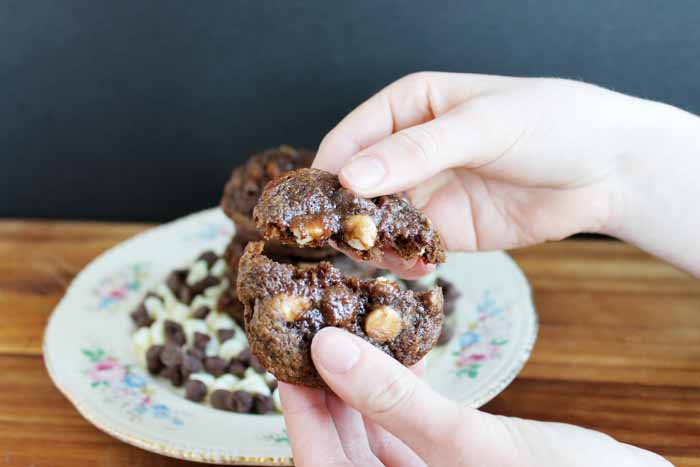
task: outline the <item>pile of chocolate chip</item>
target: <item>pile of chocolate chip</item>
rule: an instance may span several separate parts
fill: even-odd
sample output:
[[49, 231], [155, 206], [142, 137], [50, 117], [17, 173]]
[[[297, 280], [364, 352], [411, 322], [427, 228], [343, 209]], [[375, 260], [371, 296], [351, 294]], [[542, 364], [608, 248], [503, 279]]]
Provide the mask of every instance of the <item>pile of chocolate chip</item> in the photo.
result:
[[136, 327], [132, 339], [137, 357], [150, 373], [166, 379], [176, 388], [184, 387], [184, 396], [191, 401], [208, 403], [218, 409], [246, 413], [262, 414], [281, 409], [276, 379], [261, 367], [256, 358], [250, 353], [244, 331], [230, 316], [218, 308], [219, 299], [229, 286], [226, 262], [214, 252], [208, 251], [199, 256], [189, 268], [172, 271], [164, 282], [146, 294], [143, 300], [130, 315]]

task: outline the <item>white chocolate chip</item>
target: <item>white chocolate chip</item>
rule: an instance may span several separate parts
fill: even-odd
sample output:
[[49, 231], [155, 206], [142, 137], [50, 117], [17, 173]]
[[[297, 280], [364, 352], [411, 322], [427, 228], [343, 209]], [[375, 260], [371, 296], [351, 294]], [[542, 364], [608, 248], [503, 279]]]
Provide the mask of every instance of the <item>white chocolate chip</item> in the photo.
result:
[[213, 375], [205, 372], [197, 372], [199, 373], [194, 373], [189, 376], [189, 379], [194, 380], [200, 381], [206, 386], [208, 390], [212, 390], [211, 389], [215, 383], [216, 379]]
[[167, 309], [174, 305], [174, 304], [179, 302], [170, 289], [165, 283], [162, 283], [157, 286], [155, 291], [159, 296], [163, 298], [165, 307]]
[[229, 281], [225, 278], [223, 278], [218, 285], [212, 286], [204, 290], [203, 294], [207, 297], [212, 299], [217, 300], [219, 297], [229, 285]]
[[147, 311], [150, 318], [155, 319], [167, 316], [166, 309], [163, 303], [160, 299], [156, 297], [150, 296], [144, 300], [144, 306]]
[[186, 283], [191, 286], [202, 280], [207, 277], [208, 273], [208, 266], [207, 262], [203, 260], [199, 260], [194, 263], [190, 269], [186, 279]]
[[274, 404], [275, 407], [278, 412], [282, 412], [283, 410], [280, 396], [278, 387], [272, 392], [272, 397]]
[[165, 339], [164, 332], [164, 318], [159, 318], [150, 326], [151, 340], [152, 345], [160, 345], [164, 344]]
[[182, 303], [179, 303], [169, 309], [168, 312], [170, 319], [178, 322], [182, 322], [186, 320], [190, 315], [190, 308]]
[[201, 306], [205, 306], [212, 310], [216, 309], [216, 300], [206, 297], [202, 295], [196, 295], [192, 301], [190, 305], [190, 310], [194, 311], [201, 307]]
[[206, 322], [209, 328], [213, 331], [220, 329], [228, 329], [235, 328], [235, 323], [231, 317], [228, 314], [211, 312], [206, 316]]
[[256, 373], [256, 374], [248, 376], [238, 382], [235, 386], [233, 390], [239, 390], [244, 391], [255, 394], [260, 394], [270, 396], [271, 392], [268, 386], [260, 375]]
[[242, 333], [238, 333], [232, 338], [227, 340], [222, 344], [220, 346], [218, 354], [222, 359], [228, 360], [238, 355], [247, 348], [247, 343], [240, 339], [236, 339], [237, 334], [238, 335]]
[[239, 378], [229, 373], [217, 377], [211, 388], [213, 392], [213, 390], [222, 389], [230, 391], [234, 390], [234, 388], [239, 382]]
[[207, 326], [204, 320], [194, 319], [186, 319], [182, 324], [183, 328], [186, 338], [188, 344], [192, 344], [194, 341], [194, 336], [195, 332], [209, 335], [209, 331]]
[[215, 277], [220, 278], [225, 274], [226, 270], [226, 262], [222, 259], [218, 259], [213, 265], [210, 271], [211, 275]]
[[377, 228], [371, 217], [367, 215], [353, 215], [344, 220], [342, 224], [345, 240], [352, 248], [363, 251], [368, 250], [374, 246], [377, 236]]
[[400, 315], [394, 308], [384, 305], [375, 308], [368, 314], [365, 323], [365, 333], [371, 338], [378, 342], [383, 343], [397, 336], [401, 330], [402, 324]]
[[276, 381], [276, 379], [274, 375], [268, 372], [267, 371], [264, 375], [263, 373], [263, 377], [266, 382], [266, 383], [270, 384], [275, 381]]
[[207, 357], [211, 357], [218, 356], [219, 346], [218, 340], [216, 339], [210, 338], [206, 345], [205, 350], [205, 354]]
[[150, 329], [147, 327], [140, 327], [132, 336], [132, 340], [134, 352], [136, 355], [138, 361], [142, 366], [146, 367], [146, 360], [145, 355], [152, 342]]
[[310, 300], [308, 298], [284, 293], [281, 293], [274, 296], [270, 299], [270, 307], [279, 312], [282, 317], [288, 322], [294, 321], [302, 314], [310, 308], [311, 304]]

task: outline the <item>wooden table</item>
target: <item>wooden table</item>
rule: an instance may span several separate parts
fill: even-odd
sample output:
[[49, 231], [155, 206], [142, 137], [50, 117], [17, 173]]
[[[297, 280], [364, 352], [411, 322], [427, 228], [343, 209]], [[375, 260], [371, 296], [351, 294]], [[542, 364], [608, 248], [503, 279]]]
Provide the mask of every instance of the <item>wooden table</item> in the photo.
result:
[[[635, 249], [617, 242], [572, 240], [515, 251], [513, 255], [531, 281], [540, 320], [540, 335], [531, 359], [515, 383], [483, 409], [489, 412], [527, 418], [568, 422], [600, 430], [620, 440], [659, 452], [679, 466], [700, 466], [700, 282]], [[97, 254], [149, 226], [145, 225], [91, 223], [0, 221], [0, 307], [6, 323], [0, 328], [0, 465], [69, 466], [154, 466], [187, 464], [137, 449], [113, 439], [87, 423], [51, 383], [41, 359], [42, 334], [49, 315], [72, 278]]]

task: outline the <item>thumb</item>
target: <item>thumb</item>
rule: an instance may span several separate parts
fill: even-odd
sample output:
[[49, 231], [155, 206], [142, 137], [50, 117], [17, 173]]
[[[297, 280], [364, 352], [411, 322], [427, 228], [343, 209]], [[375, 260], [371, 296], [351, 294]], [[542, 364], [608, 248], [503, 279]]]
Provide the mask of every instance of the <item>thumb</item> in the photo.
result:
[[478, 446], [480, 435], [484, 430], [485, 415], [477, 411], [464, 409], [433, 391], [410, 370], [360, 338], [337, 328], [324, 328], [314, 338], [311, 349], [314, 362], [319, 373], [336, 395], [360, 412], [402, 440], [430, 465], [452, 465], [449, 459], [456, 460], [450, 453], [438, 448], [458, 445], [454, 442], [469, 433], [471, 447]]
[[539, 422], [491, 415], [453, 403], [432, 390], [410, 370], [360, 338], [337, 328], [324, 328], [316, 335], [312, 343], [312, 357], [319, 373], [338, 397], [403, 441], [430, 465], [462, 465], [468, 467], [525, 467], [572, 466], [625, 467], [629, 466], [670, 467], [670, 463], [657, 455], [619, 442], [601, 433], [566, 424]]

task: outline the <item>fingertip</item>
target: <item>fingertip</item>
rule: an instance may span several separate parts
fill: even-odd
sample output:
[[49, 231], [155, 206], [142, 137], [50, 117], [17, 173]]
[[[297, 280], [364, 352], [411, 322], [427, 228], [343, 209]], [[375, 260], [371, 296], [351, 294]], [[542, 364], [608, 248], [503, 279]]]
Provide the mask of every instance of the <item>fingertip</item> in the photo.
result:
[[342, 133], [337, 128], [332, 130], [323, 138], [311, 167], [329, 172], [337, 175], [339, 171], [356, 152], [360, 150], [359, 146], [349, 138], [344, 137]]

